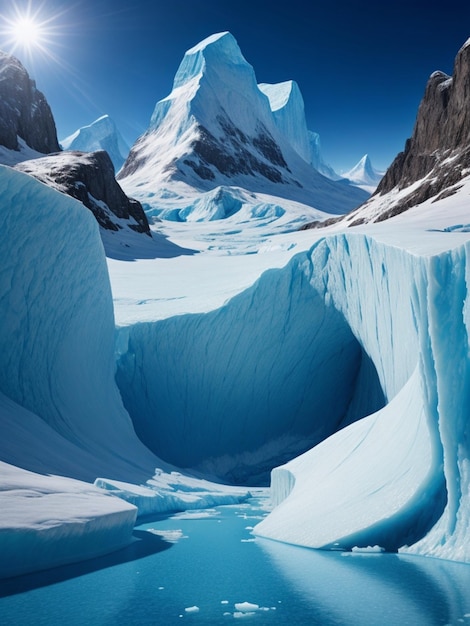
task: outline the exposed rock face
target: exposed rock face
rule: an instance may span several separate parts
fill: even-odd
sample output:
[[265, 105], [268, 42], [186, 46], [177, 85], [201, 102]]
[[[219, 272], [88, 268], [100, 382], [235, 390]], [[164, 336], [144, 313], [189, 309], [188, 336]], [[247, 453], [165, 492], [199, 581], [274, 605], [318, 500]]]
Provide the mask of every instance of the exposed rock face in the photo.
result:
[[52, 153], [60, 150], [55, 124], [50, 108], [43, 94], [37, 89], [34, 81], [30, 79], [26, 70], [17, 58], [0, 51], [0, 144], [11, 150], [19, 150], [18, 136], [24, 140], [29, 147], [41, 153]]
[[459, 51], [455, 61], [452, 78], [440, 71], [434, 72], [429, 79], [424, 96], [419, 108], [412, 137], [407, 140], [404, 151], [398, 154], [379, 185], [375, 194], [383, 195], [395, 187], [402, 189], [427, 176], [427, 180], [401, 204], [391, 209], [391, 213], [380, 217], [384, 219], [435, 196], [461, 180], [461, 172], [470, 166], [470, 38]]
[[[81, 201], [86, 207], [92, 211], [101, 227], [116, 231], [126, 226], [138, 232], [150, 234], [148, 221], [140, 203], [127, 197], [115, 179], [113, 164], [107, 152], [103, 151], [88, 153], [71, 151], [58, 153], [41, 158], [27, 161], [17, 165], [16, 168], [32, 175], [46, 184]], [[126, 220], [130, 223], [119, 223], [119, 220]]]

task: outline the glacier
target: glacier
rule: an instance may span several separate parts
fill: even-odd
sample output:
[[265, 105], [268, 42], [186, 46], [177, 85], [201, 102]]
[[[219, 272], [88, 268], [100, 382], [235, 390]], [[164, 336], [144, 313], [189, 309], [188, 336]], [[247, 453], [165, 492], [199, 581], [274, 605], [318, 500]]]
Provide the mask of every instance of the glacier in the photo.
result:
[[[257, 480], [284, 453], [295, 454], [295, 441], [313, 445], [315, 438], [324, 440], [310, 450], [273, 470], [271, 487], [274, 510], [254, 530], [257, 535], [310, 547], [347, 549], [379, 545], [388, 550], [402, 550], [469, 561], [469, 555], [464, 538], [468, 532], [468, 441], [466, 426], [468, 376], [467, 233], [424, 228], [422, 213], [415, 212], [387, 227], [371, 226], [345, 233], [336, 225], [323, 233], [290, 233], [282, 238], [296, 244], [287, 254], [291, 258], [277, 269], [260, 269], [260, 277], [247, 287], [239, 286], [240, 293], [227, 299], [222, 288], [220, 304], [196, 304], [201, 313], [183, 313], [190, 305], [187, 300], [169, 303], [167, 312], [138, 325], [118, 314], [118, 383], [126, 406], [135, 421], [137, 432], [151, 447], [160, 445], [177, 465], [200, 468], [236, 481], [255, 475]], [[434, 204], [426, 215], [426, 226], [442, 221], [445, 209]], [[117, 263], [112, 263], [109, 272], [117, 278]], [[221, 274], [229, 279], [228, 259]], [[448, 199], [450, 206], [458, 207], [455, 197]], [[212, 263], [216, 265], [225, 257], [215, 256]], [[276, 252], [258, 252], [259, 258]]]
[[[0, 245], [3, 253], [0, 280], [0, 505], [0, 549], [9, 557], [0, 564], [1, 578], [101, 555], [129, 544], [136, 516], [239, 502], [249, 497], [251, 487], [271, 480], [271, 512], [253, 529], [256, 536], [312, 548], [358, 551], [397, 551], [470, 562], [469, 323], [469, 246], [468, 201], [470, 178], [464, 169], [456, 186], [382, 223], [366, 223], [412, 193], [423, 181], [375, 197], [346, 220], [325, 219], [364, 195], [348, 183], [329, 181], [306, 163], [307, 145], [289, 122], [302, 119], [301, 94], [291, 81], [261, 88], [230, 33], [217, 33], [187, 52], [178, 71], [171, 94], [157, 104], [148, 132], [136, 143], [121, 173], [122, 185], [141, 196], [153, 231], [168, 242], [144, 254], [105, 254], [96, 221], [81, 204], [19, 171], [0, 165]], [[254, 170], [228, 171], [247, 157]], [[299, 227], [315, 217], [322, 227], [302, 232]], [[219, 148], [231, 136], [228, 164]], [[310, 176], [310, 188], [294, 184]], [[247, 152], [236, 153], [245, 142]]]

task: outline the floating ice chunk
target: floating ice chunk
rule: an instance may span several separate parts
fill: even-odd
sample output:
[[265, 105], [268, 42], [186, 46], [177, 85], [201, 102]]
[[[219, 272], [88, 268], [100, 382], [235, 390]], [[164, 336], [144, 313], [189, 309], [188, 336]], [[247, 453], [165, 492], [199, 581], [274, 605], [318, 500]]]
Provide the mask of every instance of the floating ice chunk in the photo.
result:
[[229, 604], [229, 601], [227, 600], [223, 600], [222, 599], [221, 604]]
[[241, 539], [241, 542], [244, 543], [248, 543], [255, 542], [255, 538], [250, 538], [248, 539]]
[[236, 618], [244, 618], [251, 617], [256, 615], [256, 612], [251, 611], [249, 612], [240, 612], [238, 611], [233, 613], [233, 617]]
[[376, 553], [374, 554], [386, 552], [384, 548], [378, 545], [363, 547], [354, 546], [351, 551], [354, 553]]
[[172, 543], [177, 543], [181, 539], [189, 537], [185, 535], [181, 529], [167, 530], [147, 529], [147, 532], [161, 537], [165, 541]]
[[196, 605], [189, 607], [185, 608], [185, 612], [188, 613], [198, 613], [200, 610], [201, 609], [197, 606]]
[[200, 511], [197, 510], [193, 511], [187, 511], [180, 513], [175, 514], [171, 516], [173, 520], [174, 519], [185, 520], [204, 519], [220, 515], [220, 511], [213, 509], [208, 509]]
[[235, 609], [243, 613], [251, 612], [259, 610], [259, 605], [248, 602], [244, 601], [246, 602], [239, 603], [235, 603]]

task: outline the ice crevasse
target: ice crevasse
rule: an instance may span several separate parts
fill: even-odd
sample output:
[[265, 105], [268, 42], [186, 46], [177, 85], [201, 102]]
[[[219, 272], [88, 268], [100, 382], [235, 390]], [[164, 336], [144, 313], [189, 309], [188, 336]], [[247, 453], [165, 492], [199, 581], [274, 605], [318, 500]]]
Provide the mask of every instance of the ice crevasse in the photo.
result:
[[[254, 530], [257, 535], [309, 547], [346, 549], [378, 545], [388, 550], [406, 549], [422, 554], [469, 561], [468, 533], [470, 516], [468, 411], [469, 407], [468, 305], [467, 300], [468, 244], [457, 243], [455, 248], [420, 254], [359, 232], [321, 237], [308, 252], [297, 254], [285, 268], [266, 271], [254, 285], [212, 313], [185, 315], [118, 329], [118, 383], [126, 406], [142, 439], [152, 448], [155, 442], [178, 442], [174, 460], [182, 466], [211, 467], [235, 477], [243, 465], [263, 464], [263, 453], [281, 456], [288, 437], [320, 444], [272, 471], [272, 494], [276, 507]], [[251, 450], [243, 449], [242, 434], [249, 434]], [[273, 439], [273, 449], [263, 450], [262, 441]], [[205, 368], [197, 367], [204, 357]]]

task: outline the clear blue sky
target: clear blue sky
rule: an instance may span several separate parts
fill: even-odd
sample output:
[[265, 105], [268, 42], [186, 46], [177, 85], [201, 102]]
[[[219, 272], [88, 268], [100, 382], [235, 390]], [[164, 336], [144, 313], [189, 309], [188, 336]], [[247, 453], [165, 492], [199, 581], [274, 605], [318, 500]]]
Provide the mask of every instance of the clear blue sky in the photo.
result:
[[[108, 112], [130, 144], [146, 129], [155, 103], [170, 92], [174, 75], [185, 50], [212, 33], [227, 30], [235, 36], [246, 59], [253, 65], [259, 82], [279, 82], [290, 79], [297, 80], [304, 97], [308, 126], [320, 133], [325, 159], [339, 171], [352, 167], [367, 152], [376, 168], [386, 168], [412, 131], [417, 108], [429, 76], [436, 68], [451, 73], [455, 53], [470, 35], [470, 0], [438, 2], [422, 0], [375, 1], [293, 0], [282, 2], [263, 0], [87, 0], [64, 2], [60, 0], [0, 0], [0, 21], [12, 16], [14, 4], [20, 12], [29, 4], [41, 19], [55, 17], [48, 25], [50, 43], [45, 44], [53, 59], [32, 48], [29, 53], [18, 46], [14, 54], [25, 64], [52, 107], [60, 139]], [[0, 27], [0, 47], [8, 52], [12, 48]]]

